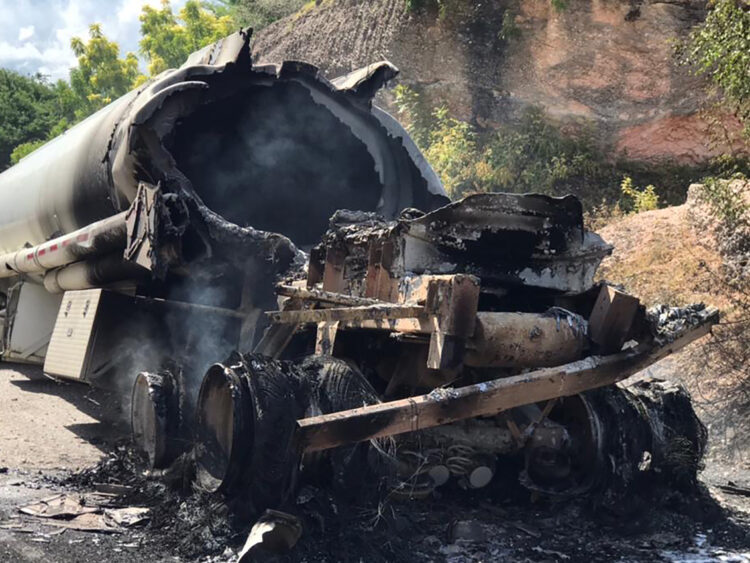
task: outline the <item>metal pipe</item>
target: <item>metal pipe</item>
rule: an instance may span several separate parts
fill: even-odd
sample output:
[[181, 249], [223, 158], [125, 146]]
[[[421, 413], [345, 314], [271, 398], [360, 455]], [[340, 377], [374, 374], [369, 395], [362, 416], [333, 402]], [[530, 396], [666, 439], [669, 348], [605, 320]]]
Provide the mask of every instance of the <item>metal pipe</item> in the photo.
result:
[[89, 260], [76, 262], [57, 269], [48, 271], [44, 276], [43, 281], [45, 289], [51, 293], [61, 293], [65, 291], [89, 289], [124, 281], [137, 281], [146, 277], [147, 270], [136, 264], [125, 260], [118, 254], [111, 254]]
[[578, 316], [547, 314], [494, 312], [478, 312], [474, 336], [468, 342], [464, 363], [469, 366], [478, 367], [549, 367], [563, 364], [582, 358], [587, 340], [586, 321]]
[[566, 397], [621, 381], [709, 333], [712, 325], [718, 323], [718, 310], [708, 309], [697, 324], [677, 333], [671, 342], [643, 342], [638, 346], [609, 356], [592, 356], [578, 361], [552, 368], [542, 368], [516, 376], [504, 377], [455, 389], [435, 390], [429, 394], [297, 420], [296, 445], [301, 452], [312, 452], [433, 427], [463, 419], [495, 414], [513, 408], [555, 398]]
[[152, 298], [138, 295], [134, 299], [136, 302], [151, 305], [161, 306], [193, 312], [203, 312], [210, 315], [218, 315], [240, 319], [243, 319], [246, 315], [240, 311], [225, 308], [193, 303], [184, 302], [173, 300], [168, 300], [156, 298]]
[[96, 222], [73, 232], [30, 248], [26, 248], [0, 256], [0, 278], [10, 277], [20, 274], [38, 274], [95, 256], [125, 248], [127, 235], [126, 218], [127, 211]]

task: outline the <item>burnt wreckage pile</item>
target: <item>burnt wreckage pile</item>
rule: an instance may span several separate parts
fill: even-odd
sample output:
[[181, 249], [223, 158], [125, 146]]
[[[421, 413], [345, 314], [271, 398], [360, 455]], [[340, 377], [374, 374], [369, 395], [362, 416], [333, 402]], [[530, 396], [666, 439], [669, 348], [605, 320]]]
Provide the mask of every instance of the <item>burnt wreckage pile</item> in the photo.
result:
[[704, 432], [683, 392], [651, 381], [625, 390], [613, 385], [710, 331], [718, 313], [701, 307], [646, 311], [636, 298], [594, 280], [596, 269], [611, 247], [583, 227], [581, 205], [574, 197], [554, 198], [538, 195], [481, 194], [450, 203], [438, 178], [401, 125], [373, 104], [374, 95], [398, 70], [384, 60], [330, 81], [307, 63], [256, 64], [251, 55], [249, 30], [242, 30], [191, 55], [184, 65], [153, 78], [0, 174], [0, 356], [44, 364], [45, 373], [129, 394], [134, 438], [156, 469], [193, 468], [198, 488], [238, 500], [255, 512], [282, 506], [303, 479], [363, 477], [355, 467], [379, 472], [397, 483], [407, 481], [410, 496], [426, 495], [448, 483], [476, 489], [508, 477], [541, 494], [566, 496], [593, 490], [628, 490], [649, 484], [654, 476], [684, 487], [693, 483], [704, 445]]
[[428, 213], [408, 208], [394, 221], [385, 221], [374, 213], [336, 211], [320, 244], [311, 249], [306, 269], [276, 286], [280, 310], [266, 312], [270, 324], [251, 354], [236, 353], [207, 370], [194, 409], [186, 408], [178, 368], [139, 376], [133, 395], [133, 422], [136, 440], [155, 467], [166, 467], [181, 453], [191, 448], [199, 487], [210, 492], [242, 497], [255, 512], [283, 506], [301, 478], [347, 479], [347, 468], [355, 459], [401, 482], [409, 481], [408, 496], [426, 495], [450, 481], [470, 489], [485, 487], [511, 466], [520, 468], [516, 478], [530, 490], [563, 498], [593, 490], [626, 491], [660, 482], [687, 488], [694, 485], [707, 437], [683, 389], [657, 381], [643, 381], [627, 389], [614, 385], [707, 333], [718, 318], [717, 310], [701, 307], [646, 310], [638, 299], [593, 278], [598, 264], [612, 249], [597, 235], [584, 229], [580, 202], [573, 197], [555, 198], [539, 195], [484, 194], [469, 196]]

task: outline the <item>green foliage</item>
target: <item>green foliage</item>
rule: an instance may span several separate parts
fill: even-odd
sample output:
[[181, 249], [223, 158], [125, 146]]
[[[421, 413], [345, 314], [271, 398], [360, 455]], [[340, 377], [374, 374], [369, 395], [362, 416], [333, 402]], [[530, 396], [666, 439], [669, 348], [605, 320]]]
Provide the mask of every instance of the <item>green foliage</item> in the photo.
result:
[[[707, 177], [702, 180], [703, 187], [699, 194], [699, 198], [708, 205], [709, 211], [726, 232], [735, 233], [740, 230], [750, 233], [750, 203], [742, 192], [737, 189], [738, 185], [730, 180]], [[745, 175], [737, 174], [731, 179], [736, 180], [746, 180]]]
[[607, 193], [613, 174], [613, 165], [606, 163], [585, 134], [574, 137], [565, 135], [547, 119], [540, 108], [529, 108], [517, 123], [502, 126], [485, 141], [484, 157], [493, 173], [486, 183], [492, 191], [537, 192], [554, 195], [573, 193], [584, 199], [607, 197], [611, 198], [615, 195], [612, 189]]
[[630, 176], [625, 176], [620, 184], [621, 191], [624, 197], [620, 207], [625, 207], [625, 211], [629, 209], [633, 214], [658, 209], [659, 197], [656, 192], [656, 187], [653, 185], [649, 185], [642, 189], [637, 187]]
[[722, 96], [725, 106], [743, 122], [745, 136], [750, 139], [750, 4], [742, 0], [713, 0], [705, 22], [694, 29], [686, 42], [682, 43], [678, 47], [682, 62], [693, 66], [697, 74], [706, 76]]
[[235, 31], [235, 23], [229, 15], [217, 13], [217, 9], [210, 4], [202, 4], [197, 0], [189, 0], [176, 16], [173, 12], [169, 0], [162, 0], [162, 8], [158, 9], [145, 5], [140, 17], [142, 38], [139, 44], [141, 53], [146, 57], [149, 63], [149, 73], [153, 76], [169, 68], [176, 68], [183, 64], [191, 53], [224, 37]]
[[99, 24], [92, 24], [89, 28], [89, 39], [85, 43], [80, 37], [74, 37], [71, 41], [71, 47], [78, 58], [78, 67], [70, 70], [70, 80], [72, 91], [77, 99], [75, 112], [77, 119], [82, 119], [113, 101], [131, 90], [135, 82], [141, 78], [137, 57], [132, 53], [127, 53], [125, 58], [120, 58], [118, 44], [107, 39], [104, 35]]
[[439, 0], [405, 0], [406, 7], [407, 11], [413, 12], [431, 7], [437, 8], [439, 5]]
[[[519, 123], [503, 126], [491, 134], [480, 136], [470, 124], [451, 118], [444, 107], [432, 112], [417, 91], [400, 85], [396, 90], [396, 103], [400, 115], [405, 118], [407, 129], [441, 178], [450, 194], [456, 196], [473, 191], [537, 192], [551, 194], [574, 193], [585, 199], [589, 198], [598, 201], [606, 194], [611, 199], [618, 198], [613, 165], [606, 163], [586, 137], [576, 138], [563, 135], [560, 130], [548, 121], [540, 109], [532, 108], [525, 112]], [[611, 186], [609, 194], [603, 186]]]
[[456, 119], [450, 116], [446, 107], [430, 108], [421, 95], [411, 88], [399, 84], [394, 90], [396, 105], [408, 132], [415, 142], [420, 147], [440, 178], [448, 193], [455, 195], [481, 189], [478, 185], [478, 166], [481, 159], [478, 152], [476, 135], [472, 127], [467, 123]]
[[257, 31], [275, 22], [299, 11], [307, 4], [309, 0], [225, 0], [221, 2], [226, 6], [228, 15], [230, 15], [236, 24], [243, 27], [249, 26]]
[[478, 184], [478, 167], [481, 161], [481, 157], [477, 151], [476, 136], [471, 126], [467, 123], [456, 119], [449, 116], [447, 108], [439, 107], [433, 113], [433, 126], [429, 133], [429, 141], [424, 155], [439, 175], [448, 193], [456, 195], [481, 189]]
[[34, 151], [38, 148], [43, 145], [48, 141], [45, 140], [36, 140], [34, 141], [26, 142], [19, 145], [14, 148], [10, 156], [10, 164], [13, 165], [19, 162], [23, 158]]
[[63, 81], [50, 85], [42, 76], [30, 77], [24, 76], [10, 70], [0, 69], [0, 171], [10, 163], [11, 154], [16, 146], [49, 138], [51, 132], [59, 130], [58, 125], [73, 119], [73, 102], [70, 87]]
[[[131, 52], [121, 58], [118, 44], [105, 37], [99, 24], [91, 24], [88, 39], [72, 38], [71, 47], [78, 58], [78, 66], [70, 70], [70, 84], [60, 81], [50, 86], [41, 77], [29, 78], [0, 69], [0, 169], [19, 160], [45, 142], [59, 135], [72, 125], [130, 91], [147, 78], [139, 72], [137, 57]], [[159, 10], [146, 6], [141, 16], [142, 28], [141, 46], [150, 63], [149, 68], [153, 74], [165, 68], [182, 64], [190, 53], [231, 33], [235, 27], [229, 15], [216, 13], [211, 4], [205, 8], [196, 0], [189, 0], [176, 18], [172, 12], [168, 0], [164, 0]]]
[[399, 84], [394, 88], [395, 102], [400, 117], [410, 135], [419, 147], [425, 148], [429, 145], [431, 131], [433, 124], [432, 118], [433, 110], [420, 94], [415, 90], [409, 87]]
[[[724, 156], [702, 166], [685, 166], [666, 162], [651, 164], [626, 160], [612, 161], [599, 151], [585, 130], [572, 135], [566, 134], [546, 117], [540, 108], [527, 109], [517, 122], [503, 125], [489, 133], [478, 132], [468, 123], [454, 119], [442, 105], [436, 110], [414, 89], [399, 84], [395, 89], [395, 101], [401, 121], [441, 178], [452, 197], [475, 191], [535, 192], [553, 195], [574, 194], [581, 199], [592, 220], [613, 219], [627, 212], [654, 209], [661, 205], [672, 205], [684, 202], [687, 186], [709, 174], [726, 176], [738, 172], [750, 173], [750, 164], [746, 159]], [[647, 186], [641, 190], [634, 186]]]
[[750, 162], [746, 157], [727, 154], [723, 154], [713, 158], [706, 172], [709, 178], [715, 177], [726, 178], [747, 178], [750, 174]]
[[407, 11], [414, 12], [422, 10], [437, 13], [440, 19], [444, 19], [451, 13], [455, 12], [458, 8], [460, 3], [467, 1], [465, 0], [406, 0], [406, 7]]

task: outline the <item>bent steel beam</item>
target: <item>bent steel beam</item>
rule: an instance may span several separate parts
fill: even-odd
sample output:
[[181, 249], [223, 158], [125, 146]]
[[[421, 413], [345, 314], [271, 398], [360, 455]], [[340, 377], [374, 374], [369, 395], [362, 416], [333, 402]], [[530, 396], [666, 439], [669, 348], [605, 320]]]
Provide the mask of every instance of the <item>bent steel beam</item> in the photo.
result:
[[592, 389], [613, 384], [629, 377], [707, 334], [718, 320], [718, 310], [709, 310], [699, 325], [686, 330], [675, 339], [665, 343], [645, 343], [631, 349], [607, 356], [593, 356], [561, 366], [536, 370], [524, 374], [503, 378], [455, 389], [437, 389], [425, 395], [297, 420], [296, 445], [301, 452], [318, 451], [377, 438], [425, 429], [472, 417], [495, 414], [512, 408], [555, 398], [574, 395]]

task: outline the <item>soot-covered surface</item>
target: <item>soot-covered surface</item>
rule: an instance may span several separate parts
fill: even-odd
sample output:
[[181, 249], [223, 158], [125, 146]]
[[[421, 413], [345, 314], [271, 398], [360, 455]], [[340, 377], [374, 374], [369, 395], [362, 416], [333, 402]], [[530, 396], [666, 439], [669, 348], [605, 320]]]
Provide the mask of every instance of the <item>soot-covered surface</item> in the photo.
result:
[[[643, 498], [634, 495], [624, 503], [603, 505], [599, 496], [553, 503], [536, 499], [511, 479], [497, 481], [497, 486], [473, 492], [452, 488], [424, 501], [406, 501], [389, 486], [361, 476], [358, 486], [346, 491], [317, 487], [303, 487], [286, 509], [300, 517], [304, 534], [294, 550], [276, 561], [293, 562], [435, 562], [524, 561], [528, 562], [669, 561], [679, 562], [746, 561], [750, 547], [750, 497], [726, 494], [714, 487], [694, 495], [661, 490]], [[119, 562], [165, 561], [233, 563], [253, 521], [242, 517], [242, 506], [228, 506], [216, 498], [191, 491], [191, 463], [180, 463], [162, 479], [148, 479], [139, 458], [126, 446], [99, 445], [110, 452], [97, 466], [73, 474], [69, 458], [58, 449], [56, 465], [69, 467], [61, 472], [30, 470], [28, 465], [8, 458], [8, 448], [2, 449], [0, 461], [0, 561]], [[60, 535], [60, 528], [18, 513], [18, 507], [59, 492], [91, 493], [99, 483], [130, 485], [132, 492], [111, 499], [114, 506], [143, 506], [151, 509], [151, 522], [110, 535], [68, 530]], [[5, 419], [4, 434], [18, 432], [16, 451], [28, 450], [38, 434], [38, 425], [26, 424], [16, 406]], [[29, 389], [25, 396], [29, 411], [46, 409], [55, 415], [47, 428], [53, 428], [60, 417], [48, 395]], [[730, 478], [741, 487], [750, 485], [747, 472], [736, 466], [714, 466], [714, 473]], [[80, 405], [97, 406], [81, 397]], [[106, 407], [101, 395], [92, 397]], [[58, 392], [67, 388], [51, 383]]]
[[[346, 492], [305, 486], [287, 510], [300, 517], [304, 535], [291, 553], [262, 560], [290, 563], [351, 562], [438, 562], [463, 563], [488, 561], [561, 562], [595, 562], [626, 561], [671, 562], [746, 561], [748, 553], [748, 502], [741, 497], [724, 498], [713, 488], [688, 495], [662, 490], [647, 497], [634, 497], [618, 506], [601, 507], [596, 496], [558, 503], [535, 500], [511, 481], [481, 491], [445, 490], [440, 496], [420, 501], [405, 500], [394, 489], [363, 479], [360, 487]], [[223, 503], [212, 496], [178, 491], [178, 471], [170, 481], [172, 488], [144, 477], [136, 457], [122, 446], [96, 467], [60, 480], [21, 476], [31, 487], [39, 485], [57, 490], [91, 491], [95, 483], [117, 483], [133, 487], [132, 492], [113, 500], [114, 506], [143, 506], [151, 509], [149, 524], [112, 537], [70, 531], [63, 536], [46, 537], [47, 545], [36, 545], [54, 561], [165, 561], [234, 563], [252, 523], [236, 517], [242, 507]], [[18, 543], [44, 536], [18, 534], [10, 552], [21, 552]], [[41, 525], [22, 521], [34, 531]], [[32, 561], [33, 557], [14, 560]]]
[[187, 176], [206, 205], [232, 223], [284, 234], [301, 246], [313, 244], [325, 230], [330, 216], [339, 208], [374, 210], [380, 200], [382, 188], [373, 158], [363, 143], [327, 109], [313, 100], [308, 89], [293, 81], [266, 86], [254, 86], [236, 94], [231, 98], [202, 107], [176, 128], [172, 151], [180, 170]]

